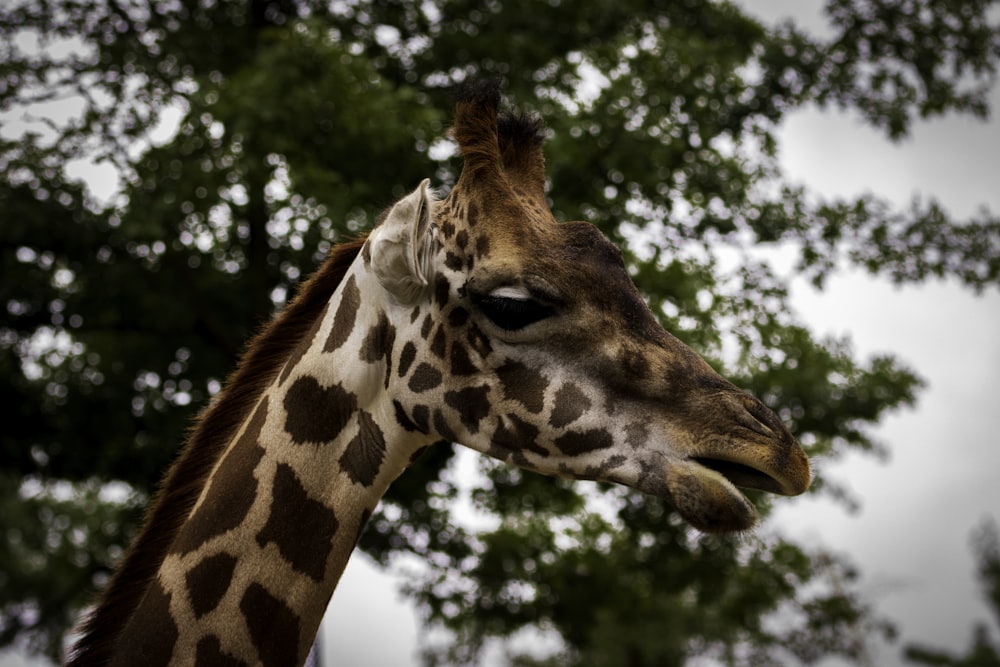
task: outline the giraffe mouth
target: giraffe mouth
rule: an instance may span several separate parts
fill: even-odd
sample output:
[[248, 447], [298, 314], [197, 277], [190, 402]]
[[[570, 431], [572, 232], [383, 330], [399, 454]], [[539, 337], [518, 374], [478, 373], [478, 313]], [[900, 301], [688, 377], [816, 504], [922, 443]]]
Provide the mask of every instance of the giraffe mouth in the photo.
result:
[[764, 491], [780, 495], [792, 495], [784, 484], [770, 475], [751, 466], [739, 462], [707, 457], [694, 457], [690, 459], [702, 466], [720, 474], [735, 486], [739, 488]]
[[699, 530], [709, 533], [737, 532], [749, 530], [757, 524], [759, 516], [755, 506], [740, 489], [758, 490], [783, 495], [795, 495], [804, 491], [794, 474], [784, 478], [779, 474], [773, 475], [755, 466], [737, 461], [709, 456], [697, 456], [675, 463], [668, 467], [666, 481], [671, 501], [685, 520]]

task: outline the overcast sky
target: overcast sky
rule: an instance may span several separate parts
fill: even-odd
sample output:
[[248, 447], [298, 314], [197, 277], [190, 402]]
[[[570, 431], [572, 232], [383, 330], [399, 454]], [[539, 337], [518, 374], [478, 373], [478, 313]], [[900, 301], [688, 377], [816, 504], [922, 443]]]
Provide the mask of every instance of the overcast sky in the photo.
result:
[[[901, 644], [914, 640], [960, 650], [968, 646], [972, 623], [991, 620], [980, 598], [969, 547], [970, 532], [988, 515], [1000, 520], [1000, 440], [995, 425], [1000, 409], [1000, 293], [995, 287], [978, 297], [950, 280], [897, 290], [886, 281], [848, 272], [833, 278], [821, 293], [799, 280], [792, 280], [793, 305], [815, 333], [850, 336], [860, 357], [889, 351], [908, 363], [928, 382], [915, 408], [892, 415], [876, 431], [891, 453], [887, 462], [855, 454], [839, 462], [818, 462], [825, 474], [850, 487], [863, 506], [853, 515], [828, 500], [810, 498], [779, 500], [770, 524], [807, 544], [821, 544], [845, 554], [861, 568], [863, 589], [879, 611], [899, 625], [902, 641], [883, 650], [874, 663], [891, 667], [904, 664], [899, 657]], [[982, 205], [1000, 214], [1000, 123], [951, 118], [920, 124], [910, 139], [893, 145], [849, 115], [809, 110], [792, 115], [781, 132], [782, 162], [790, 178], [822, 194], [851, 196], [870, 190], [906, 206], [914, 194], [934, 195], [956, 216], [969, 217]], [[380, 667], [416, 665], [417, 625], [412, 611], [397, 592], [400, 581], [377, 571], [364, 556], [354, 555], [331, 604], [324, 631], [326, 665], [362, 665]], [[794, 14], [801, 24], [819, 28], [818, 2], [754, 1], [753, 9], [768, 17]], [[0, 659], [0, 667], [25, 664], [8, 653]], [[993, 95], [993, 108], [1000, 114], [1000, 93]]]

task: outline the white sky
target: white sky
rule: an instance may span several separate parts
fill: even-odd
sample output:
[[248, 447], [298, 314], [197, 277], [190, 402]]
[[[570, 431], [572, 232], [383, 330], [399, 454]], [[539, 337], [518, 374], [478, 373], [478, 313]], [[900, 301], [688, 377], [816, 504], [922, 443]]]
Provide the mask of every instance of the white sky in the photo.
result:
[[[1000, 407], [1000, 291], [994, 287], [979, 298], [951, 280], [897, 290], [886, 281], [851, 272], [834, 277], [822, 293], [797, 279], [792, 282], [793, 305], [816, 334], [850, 335], [860, 356], [889, 351], [908, 363], [928, 382], [915, 408], [892, 415], [876, 431], [892, 453], [885, 463], [858, 454], [824, 467], [825, 472], [851, 488], [863, 506], [854, 516], [828, 500], [809, 498], [779, 500], [770, 524], [807, 544], [821, 544], [847, 555], [861, 569], [863, 589], [880, 612], [898, 624], [902, 639], [876, 657], [875, 665], [901, 666], [900, 647], [911, 640], [964, 651], [974, 621], [991, 621], [979, 597], [969, 546], [970, 531], [988, 514], [1000, 521], [1000, 491], [995, 478], [1000, 470], [1000, 439], [994, 426]], [[914, 194], [933, 194], [956, 216], [970, 216], [983, 204], [1000, 215], [1000, 123], [954, 118], [919, 124], [911, 138], [895, 146], [848, 115], [808, 110], [794, 114], [780, 131], [782, 163], [792, 180], [801, 181], [820, 194], [849, 196], [872, 190], [905, 206]], [[397, 593], [399, 580], [376, 570], [367, 558], [356, 554], [345, 572], [324, 624], [325, 665], [416, 666], [417, 622], [411, 607]], [[818, 2], [752, 2], [753, 9], [765, 16], [794, 15], [803, 25], [820, 29]], [[9, 652], [0, 658], [0, 667], [30, 664]], [[995, 92], [992, 107], [1000, 114], [1000, 92]]]

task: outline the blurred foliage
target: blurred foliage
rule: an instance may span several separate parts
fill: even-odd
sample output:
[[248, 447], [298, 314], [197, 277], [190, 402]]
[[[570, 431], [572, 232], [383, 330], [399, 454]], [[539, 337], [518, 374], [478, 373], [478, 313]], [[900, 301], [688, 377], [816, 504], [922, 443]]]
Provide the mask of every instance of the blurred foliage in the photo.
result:
[[[904, 655], [907, 661], [918, 664], [942, 667], [1000, 667], [1000, 634], [992, 636], [987, 624], [977, 623], [973, 628], [970, 646], [966, 654], [959, 656], [921, 644], [910, 644], [905, 648]], [[993, 617], [995, 629], [1000, 630], [1000, 531], [994, 519], [986, 519], [974, 533], [972, 541], [973, 552], [977, 562], [978, 577], [981, 583], [984, 600]]]
[[[550, 194], [557, 217], [590, 219], [624, 249], [635, 280], [668, 329], [703, 353], [721, 371], [777, 408], [811, 453], [828, 460], [852, 449], [879, 451], [871, 429], [888, 411], [914, 402], [920, 378], [892, 355], [859, 360], [847, 340], [819, 340], [789, 311], [787, 287], [755, 249], [780, 244], [798, 254], [797, 272], [821, 286], [830, 273], [851, 264], [904, 284], [945, 276], [978, 291], [1000, 283], [1000, 221], [987, 211], [971, 221], [955, 221], [933, 198], [900, 211], [876, 194], [829, 201], [787, 182], [777, 165], [775, 131], [787, 113], [811, 104], [852, 110], [893, 140], [905, 136], [915, 120], [956, 112], [985, 117], [1000, 44], [988, 0], [830, 0], [828, 36], [815, 37], [789, 22], [772, 25], [727, 2], [552, 2], [229, 0], [11, 0], [0, 7], [0, 397], [6, 417], [0, 435], [0, 641], [57, 657], [62, 635], [119, 557], [152, 490], [196, 413], [220, 387], [245, 341], [336, 242], [371, 226], [377, 212], [426, 176], [447, 189], [460, 167], [446, 133], [454, 84], [472, 75], [500, 74], [511, 99], [547, 119]], [[617, 489], [545, 479], [484, 462], [482, 481], [469, 495], [489, 526], [476, 530], [455, 520], [452, 510], [464, 496], [452, 446], [439, 446], [423, 457], [391, 489], [360, 545], [382, 564], [409, 553], [425, 563], [411, 585], [429, 626], [450, 631], [448, 647], [428, 646], [428, 661], [475, 662], [483, 643], [528, 629], [556, 634], [565, 650], [557, 664], [679, 664], [696, 655], [752, 665], [809, 662], [834, 654], [861, 661], [869, 639], [893, 633], [858, 594], [857, 575], [843, 557], [790, 543], [768, 529], [732, 539], [694, 536], [662, 502]], [[107, 175], [115, 193], [101, 200], [79, 178], [84, 172]], [[844, 491], [821, 477], [816, 489], [844, 497]]]

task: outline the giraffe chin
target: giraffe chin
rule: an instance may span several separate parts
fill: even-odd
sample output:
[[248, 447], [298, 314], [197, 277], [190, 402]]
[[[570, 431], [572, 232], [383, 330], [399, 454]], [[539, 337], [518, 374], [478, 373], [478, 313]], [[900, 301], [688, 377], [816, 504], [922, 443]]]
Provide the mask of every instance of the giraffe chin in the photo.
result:
[[672, 502], [684, 519], [698, 530], [708, 533], [744, 532], [754, 527], [759, 519], [756, 508], [734, 484], [721, 473], [693, 461], [682, 461], [668, 467], [666, 480]]

